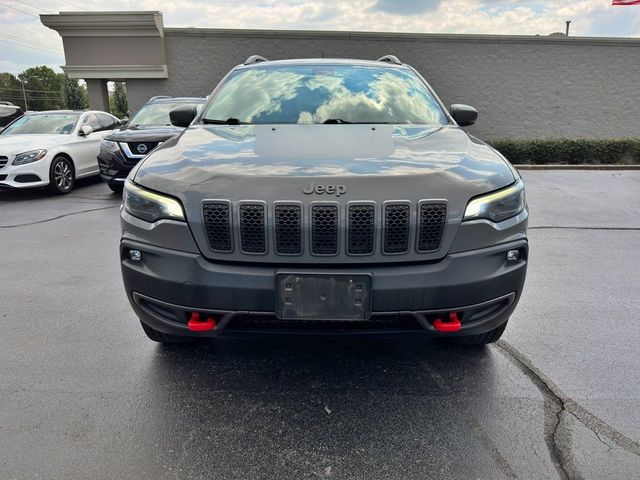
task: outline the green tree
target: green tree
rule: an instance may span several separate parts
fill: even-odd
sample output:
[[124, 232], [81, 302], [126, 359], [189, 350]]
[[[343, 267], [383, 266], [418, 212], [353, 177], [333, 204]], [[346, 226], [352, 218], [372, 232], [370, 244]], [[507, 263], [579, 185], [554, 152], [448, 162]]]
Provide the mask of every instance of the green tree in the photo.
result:
[[24, 84], [29, 110], [48, 110], [64, 108], [64, 100], [62, 90], [62, 85], [64, 74], [58, 74], [50, 68], [46, 66], [39, 66], [35, 67], [31, 67], [17, 76]]
[[3, 71], [0, 75], [0, 101], [7, 101], [20, 106], [25, 109], [22, 91], [22, 86], [20, 80], [14, 75]]
[[112, 114], [119, 118], [122, 118], [126, 116], [128, 111], [128, 105], [126, 89], [124, 82], [114, 82], [114, 89], [111, 93], [110, 98], [110, 110]]
[[73, 110], [80, 110], [88, 108], [88, 99], [86, 87], [79, 84], [78, 80], [69, 78], [65, 75], [62, 82], [62, 92], [66, 108]]

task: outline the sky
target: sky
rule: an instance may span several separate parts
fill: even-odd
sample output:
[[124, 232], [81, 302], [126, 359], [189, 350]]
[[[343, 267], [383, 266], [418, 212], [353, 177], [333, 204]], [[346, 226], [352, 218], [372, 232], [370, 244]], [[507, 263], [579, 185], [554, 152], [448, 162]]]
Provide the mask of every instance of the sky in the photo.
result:
[[571, 35], [590, 36], [640, 37], [640, 6], [611, 6], [611, 0], [407, 0], [175, 0], [168, 1], [141, 0], [0, 0], [0, 72], [18, 73], [31, 66], [47, 65], [59, 71], [64, 62], [62, 42], [58, 34], [40, 24], [39, 14], [63, 11], [155, 10], [163, 12], [165, 27], [295, 29], [379, 31], [434, 33], [456, 33], [545, 35], [565, 29], [565, 20], [571, 20]]

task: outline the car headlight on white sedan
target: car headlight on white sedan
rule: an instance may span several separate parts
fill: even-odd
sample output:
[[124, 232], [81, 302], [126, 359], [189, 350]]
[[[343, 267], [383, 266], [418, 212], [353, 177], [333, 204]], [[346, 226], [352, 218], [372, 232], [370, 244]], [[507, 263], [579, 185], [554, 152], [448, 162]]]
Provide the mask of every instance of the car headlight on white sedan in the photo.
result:
[[519, 214], [525, 209], [526, 205], [524, 184], [521, 179], [514, 184], [501, 190], [475, 198], [468, 203], [463, 220], [487, 219], [493, 222], [500, 222], [513, 217]]
[[109, 140], [102, 140], [101, 144], [100, 145], [100, 149], [107, 152], [116, 152], [120, 149], [118, 142], [113, 141]]
[[15, 166], [22, 165], [34, 162], [40, 160], [46, 156], [47, 150], [41, 149], [37, 150], [33, 150], [17, 154], [14, 159], [12, 163]]
[[182, 206], [178, 200], [144, 189], [136, 185], [127, 179], [125, 183], [123, 197], [123, 206], [125, 211], [131, 215], [148, 222], [154, 222], [161, 219], [170, 219], [174, 220], [185, 221], [184, 212]]

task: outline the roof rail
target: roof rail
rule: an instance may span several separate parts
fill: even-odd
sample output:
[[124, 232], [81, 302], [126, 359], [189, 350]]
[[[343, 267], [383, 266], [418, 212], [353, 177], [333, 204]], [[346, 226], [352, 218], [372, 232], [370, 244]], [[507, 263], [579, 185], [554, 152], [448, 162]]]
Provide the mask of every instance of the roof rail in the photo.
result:
[[381, 62], [394, 63], [392, 64], [402, 65], [402, 63], [398, 58], [397, 56], [393, 55], [385, 55], [377, 60], [377, 61]]
[[172, 96], [168, 95], [157, 95], [152, 97], [147, 101], [149, 102], [161, 99], [169, 98], [173, 98]]
[[248, 57], [246, 61], [245, 60], [244, 65], [248, 65], [263, 62], [268, 61], [266, 58], [259, 55], [253, 55], [249, 57]]

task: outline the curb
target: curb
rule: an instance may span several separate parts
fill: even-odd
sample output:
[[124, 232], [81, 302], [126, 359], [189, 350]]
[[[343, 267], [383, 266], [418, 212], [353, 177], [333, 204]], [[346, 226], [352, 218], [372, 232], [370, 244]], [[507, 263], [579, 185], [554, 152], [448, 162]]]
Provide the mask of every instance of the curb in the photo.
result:
[[616, 165], [560, 165], [552, 164], [542, 165], [524, 164], [522, 165], [512, 165], [518, 170], [576, 170], [580, 171], [599, 170], [605, 171], [612, 170], [640, 170], [640, 164]]

